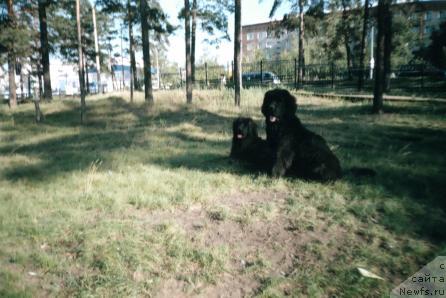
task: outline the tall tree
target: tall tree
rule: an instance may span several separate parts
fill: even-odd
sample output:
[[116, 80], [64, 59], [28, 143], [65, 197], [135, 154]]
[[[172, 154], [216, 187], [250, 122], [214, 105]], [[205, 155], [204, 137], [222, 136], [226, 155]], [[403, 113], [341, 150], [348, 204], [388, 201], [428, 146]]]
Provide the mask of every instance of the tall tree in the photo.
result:
[[385, 66], [386, 56], [388, 53], [385, 48], [387, 28], [389, 19], [387, 16], [389, 13], [391, 0], [378, 0], [378, 22], [377, 27], [378, 27], [376, 55], [375, 74], [374, 96], [373, 101], [373, 113], [381, 113], [383, 108], [383, 95], [385, 87], [386, 81], [386, 68]]
[[[296, 8], [296, 0], [289, 0], [292, 4], [292, 13], [284, 15], [283, 22], [282, 20], [281, 25], [289, 30], [295, 29], [297, 27], [298, 29], [298, 45], [299, 49], [298, 56], [298, 77], [297, 79], [300, 85], [303, 81], [305, 65], [305, 51], [304, 47], [305, 29], [304, 10], [305, 0], [298, 0]], [[270, 12], [270, 17], [274, 16], [277, 9], [283, 4], [284, 0], [274, 0], [273, 5]], [[293, 18], [292, 16], [296, 13], [296, 9], [298, 10], [299, 20], [297, 25], [292, 23]]]
[[139, 90], [139, 85], [137, 76], [137, 72], [135, 54], [135, 39], [133, 33], [133, 24], [136, 20], [135, 15], [135, 10], [133, 6], [132, 5], [132, 1], [128, 0], [127, 3], [127, 17], [129, 33], [129, 45], [130, 63], [131, 73], [133, 84], [133, 88], [137, 90]]
[[140, 89], [136, 64], [135, 54], [137, 43], [133, 31], [133, 26], [141, 21], [140, 14], [138, 11], [137, 5], [135, 5], [135, 1], [131, 0], [127, 0], [124, 2], [120, 0], [97, 0], [97, 4], [102, 7], [102, 12], [110, 14], [111, 13], [120, 15], [128, 26], [129, 38], [128, 36], [129, 44], [130, 66], [130, 71], [132, 76], [133, 86], [134, 89], [138, 90]]
[[[10, 108], [15, 108], [17, 105], [16, 91], [15, 76], [15, 60], [16, 58], [14, 52], [14, 45], [12, 41], [8, 50], [8, 65], [9, 87], [9, 104]], [[7, 0], [8, 19], [10, 28], [14, 31], [15, 25], [15, 17], [13, 4], [13, 0]]]
[[189, 0], [184, 0], [185, 12], [185, 49], [186, 71], [186, 93], [187, 103], [191, 103], [192, 101], [192, 78], [191, 57], [191, 38], [190, 33], [191, 35], [190, 21], [191, 17], [190, 16], [190, 5]]
[[50, 71], [49, 48], [48, 40], [47, 21], [47, 15], [46, 8], [49, 4], [47, 0], [38, 0], [38, 9], [40, 28], [40, 49], [42, 62], [43, 72], [44, 87], [43, 92], [43, 98], [48, 101], [52, 99], [52, 92]]
[[[193, 0], [191, 10], [191, 20], [192, 24], [191, 29], [191, 65], [192, 81], [195, 82], [196, 47], [197, 30], [197, 26], [200, 25], [202, 31], [207, 33], [208, 37], [204, 41], [211, 45], [218, 45], [223, 40], [230, 40], [228, 32], [228, 18], [227, 13], [233, 13], [234, 9], [231, 0], [211, 0], [203, 1]], [[183, 19], [185, 15], [184, 6], [179, 14], [179, 18]], [[220, 32], [223, 34], [218, 36], [215, 34]]]
[[235, 12], [234, 45], [234, 72], [233, 76], [235, 85], [235, 105], [240, 107], [240, 94], [242, 87], [242, 65], [241, 60], [242, 62], [241, 51], [241, 41], [242, 37], [241, 30], [241, 11], [242, 7], [241, 4], [241, 0], [235, 0]]
[[303, 83], [304, 70], [305, 64], [304, 42], [305, 29], [304, 14], [303, 4], [303, 0], [299, 0], [299, 17], [300, 21], [299, 30], [299, 42], [298, 67], [298, 82]]
[[365, 61], [366, 39], [368, 29], [369, 9], [369, 0], [365, 0], [363, 15], [363, 27], [361, 39], [360, 56], [360, 62], [359, 60], [360, 67], [360, 71], [358, 81], [358, 91], [362, 90], [364, 86], [364, 73]]
[[385, 17], [384, 15], [385, 20], [384, 35], [385, 35], [384, 42], [384, 64], [385, 82], [384, 91], [389, 93], [390, 89], [391, 69], [392, 42], [392, 12], [390, 7], [391, 5], [391, 1], [385, 3]]
[[101, 80], [101, 73], [100, 60], [100, 56], [98, 38], [97, 30], [96, 13], [95, 5], [93, 3], [92, 8], [92, 12], [93, 26], [94, 36], [95, 52], [95, 56], [97, 80], [97, 92], [100, 93], [102, 89]]
[[430, 37], [430, 42], [427, 48], [423, 49], [420, 54], [421, 58], [425, 59], [428, 62], [432, 64], [432, 65], [441, 69], [446, 69], [446, 20], [439, 25], [438, 30], [433, 31]]
[[86, 110], [85, 97], [84, 76], [83, 55], [82, 38], [81, 25], [80, 4], [80, 0], [76, 0], [76, 14], [77, 32], [78, 54], [79, 81], [81, 97], [81, 124], [84, 124], [86, 120]]
[[345, 48], [346, 50], [346, 57], [348, 77], [350, 81], [352, 78], [351, 72], [352, 64], [351, 50], [350, 45], [351, 47], [350, 35], [351, 33], [349, 29], [349, 22], [348, 15], [350, 8], [347, 2], [349, 2], [346, 0], [342, 0], [342, 30]]
[[191, 17], [192, 22], [191, 29], [191, 77], [192, 83], [195, 83], [195, 62], [196, 42], [196, 37], [197, 17], [197, 0], [193, 0], [192, 6]]
[[144, 79], [145, 101], [150, 104], [154, 103], [153, 102], [153, 98], [152, 81], [151, 74], [152, 76], [151, 68], [150, 53], [149, 34], [148, 13], [148, 9], [147, 0], [140, 0], [140, 8], [141, 26], [142, 44], [143, 50], [144, 72]]

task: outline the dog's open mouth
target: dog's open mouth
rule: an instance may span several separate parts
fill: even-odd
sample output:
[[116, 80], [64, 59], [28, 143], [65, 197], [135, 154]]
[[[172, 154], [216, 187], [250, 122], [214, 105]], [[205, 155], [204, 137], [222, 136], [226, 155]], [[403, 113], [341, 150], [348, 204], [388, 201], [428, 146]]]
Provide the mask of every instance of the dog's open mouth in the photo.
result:
[[278, 121], [278, 118], [274, 116], [270, 116], [269, 119], [271, 123], [274, 123]]
[[236, 135], [237, 139], [243, 139], [244, 136], [242, 134], [238, 134]]

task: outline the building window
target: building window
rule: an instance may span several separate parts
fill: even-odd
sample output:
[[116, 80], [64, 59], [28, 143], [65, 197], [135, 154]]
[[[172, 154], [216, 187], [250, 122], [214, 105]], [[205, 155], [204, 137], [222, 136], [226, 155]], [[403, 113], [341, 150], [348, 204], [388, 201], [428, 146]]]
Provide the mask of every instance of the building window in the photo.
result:
[[247, 51], [252, 51], [254, 46], [254, 44], [247, 44]]
[[259, 32], [258, 34], [258, 38], [259, 40], [267, 38], [267, 32], [263, 31], [264, 32]]
[[441, 11], [440, 14], [440, 18], [442, 19], [446, 19], [446, 11]]
[[253, 40], [254, 38], [254, 33], [247, 33], [247, 38], [248, 42], [249, 40]]
[[432, 31], [432, 27], [430, 26], [426, 26], [424, 29], [424, 33], [426, 34], [430, 34]]
[[432, 18], [432, 11], [427, 11], [425, 14], [425, 20], [431, 20]]

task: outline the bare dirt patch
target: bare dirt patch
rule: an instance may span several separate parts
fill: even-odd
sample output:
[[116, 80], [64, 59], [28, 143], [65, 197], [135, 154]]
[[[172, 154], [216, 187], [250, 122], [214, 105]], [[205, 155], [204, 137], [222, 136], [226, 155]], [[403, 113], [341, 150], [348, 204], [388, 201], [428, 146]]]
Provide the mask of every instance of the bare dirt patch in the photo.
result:
[[[306, 251], [305, 246], [310, 243], [316, 243], [323, 246], [334, 240], [340, 242], [344, 232], [338, 230], [334, 233], [327, 229], [323, 220], [316, 223], [314, 227], [308, 230], [296, 229], [290, 224], [292, 219], [287, 213], [285, 208], [287, 193], [236, 193], [223, 197], [216, 198], [204, 206], [200, 204], [190, 206], [186, 209], [179, 209], [167, 211], [157, 211], [144, 215], [153, 227], [162, 224], [173, 224], [181, 228], [196, 248], [227, 247], [229, 252], [229, 259], [225, 270], [213, 284], [189, 284], [183, 280], [173, 278], [162, 282], [157, 291], [157, 297], [185, 297], [192, 296], [215, 297], [239, 297], [250, 296], [256, 293], [265, 278], [285, 277], [293, 273], [304, 261], [306, 265], [319, 262], [316, 256]], [[266, 213], [256, 212], [266, 206], [270, 209]]]

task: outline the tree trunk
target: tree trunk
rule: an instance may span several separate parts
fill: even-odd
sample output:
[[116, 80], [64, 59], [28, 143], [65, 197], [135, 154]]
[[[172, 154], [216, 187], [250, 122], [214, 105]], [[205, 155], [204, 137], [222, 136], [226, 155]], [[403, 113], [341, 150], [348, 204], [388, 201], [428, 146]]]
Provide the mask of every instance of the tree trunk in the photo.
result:
[[35, 109], [35, 119], [36, 123], [39, 123], [43, 121], [44, 120], [44, 116], [42, 112], [41, 113], [40, 104], [40, 98], [36, 98], [34, 101]]
[[375, 76], [374, 96], [373, 101], [373, 113], [381, 113], [383, 108], [383, 95], [385, 84], [385, 68], [384, 64], [385, 58], [385, 42], [386, 10], [389, 6], [385, 3], [392, 1], [390, 0], [379, 0], [378, 5], [378, 21], [377, 46], [376, 53]]
[[361, 39], [360, 58], [359, 65], [360, 63], [360, 69], [358, 81], [358, 91], [362, 90], [364, 86], [364, 74], [365, 60], [366, 42], [366, 38], [368, 29], [369, 7], [369, 0], [365, 0], [364, 8], [363, 23], [363, 30]]
[[186, 93], [187, 103], [191, 103], [192, 101], [192, 80], [191, 57], [191, 47], [190, 24], [190, 7], [189, 0], [185, 0], [184, 2], [185, 8], [185, 36], [186, 58]]
[[[14, 45], [11, 45], [11, 48], [8, 49], [8, 65], [9, 87], [9, 107], [14, 109], [17, 105], [16, 91], [15, 76], [15, 60], [16, 58], [14, 54]], [[11, 25], [10, 26], [14, 27], [15, 25], [15, 17], [13, 7], [13, 1], [11, 0], [7, 0], [7, 4], [8, 16]]]
[[96, 17], [95, 5], [94, 4], [92, 8], [93, 26], [94, 32], [95, 52], [96, 67], [97, 81], [97, 93], [101, 93], [103, 89], [102, 87], [101, 80], [101, 76], [100, 57], [99, 48], [97, 32]]
[[299, 19], [300, 19], [298, 44], [299, 48], [298, 57], [298, 80], [299, 84], [303, 84], [304, 69], [305, 65], [304, 50], [304, 34], [305, 30], [304, 25], [304, 17], [303, 4], [303, 0], [299, 0]]
[[133, 16], [131, 13], [131, 9], [130, 0], [128, 0], [127, 6], [128, 8], [129, 33], [129, 42], [130, 60], [131, 74], [133, 78], [133, 86], [135, 90], [139, 90], [139, 86], [137, 76], [137, 72], [135, 54], [135, 43], [133, 33]]
[[42, 73], [41, 66], [40, 62], [37, 62], [37, 69], [38, 87], [38, 94], [35, 95], [39, 97], [39, 100], [43, 95], [42, 77]]
[[24, 86], [23, 73], [23, 69], [24, 68], [20, 67], [20, 75], [19, 73], [20, 79], [20, 90], [21, 94], [20, 99], [23, 101], [25, 97], [24, 94]]
[[195, 61], [196, 35], [196, 27], [197, 19], [196, 21], [197, 15], [197, 0], [193, 0], [192, 9], [192, 18], [191, 39], [191, 78], [193, 85], [195, 82]]
[[83, 70], [84, 66], [83, 65], [84, 61], [83, 60], [82, 37], [81, 31], [80, 10], [80, 0], [76, 0], [76, 15], [77, 27], [78, 49], [78, 57], [79, 79], [80, 88], [81, 102], [81, 124], [84, 124], [86, 120], [86, 111], [85, 96], [84, 75]]
[[352, 79], [351, 70], [352, 64], [350, 44], [350, 39], [349, 35], [350, 33], [348, 23], [348, 9], [347, 5], [346, 0], [342, 0], [342, 5], [343, 9], [342, 14], [342, 27], [344, 38], [344, 43], [346, 51], [347, 66], [348, 78], [350, 80]]
[[384, 67], [385, 79], [384, 92], [390, 92], [391, 67], [392, 37], [392, 13], [390, 8], [391, 4], [391, 0], [386, 1], [385, 8], [385, 25], [384, 30], [385, 28], [384, 53]]
[[127, 3], [127, 16], [129, 27], [128, 25], [129, 35], [129, 43], [130, 63], [130, 102], [133, 103], [134, 80], [133, 78], [134, 72], [134, 71], [133, 67], [135, 63], [135, 59], [133, 49], [133, 39], [132, 24], [131, 7], [130, 0], [128, 0]]
[[242, 87], [243, 89], [242, 82], [242, 67], [241, 63], [242, 59], [241, 54], [241, 36], [242, 38], [241, 31], [241, 0], [235, 0], [235, 19], [234, 42], [234, 71], [233, 75], [235, 86], [235, 105], [240, 106], [240, 94]]
[[88, 72], [88, 62], [85, 49], [83, 49], [84, 57], [83, 64], [84, 62], [84, 74], [86, 90], [86, 94], [90, 94], [90, 88]]
[[154, 103], [153, 102], [153, 97], [151, 73], [150, 50], [149, 37], [148, 18], [147, 11], [148, 9], [147, 4], [147, 0], [140, 0], [140, 5], [141, 27], [141, 31], [143, 46], [144, 75], [145, 101], [150, 104]]
[[40, 49], [43, 69], [44, 89], [43, 98], [48, 101], [52, 100], [52, 92], [50, 72], [49, 47], [48, 41], [47, 22], [46, 8], [47, 2], [46, 0], [38, 0], [38, 9], [40, 28]]

